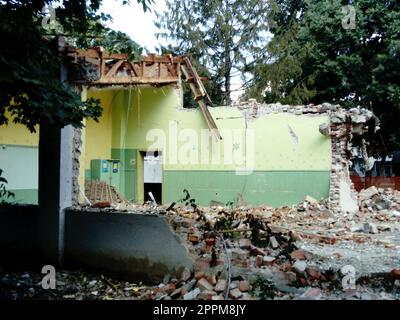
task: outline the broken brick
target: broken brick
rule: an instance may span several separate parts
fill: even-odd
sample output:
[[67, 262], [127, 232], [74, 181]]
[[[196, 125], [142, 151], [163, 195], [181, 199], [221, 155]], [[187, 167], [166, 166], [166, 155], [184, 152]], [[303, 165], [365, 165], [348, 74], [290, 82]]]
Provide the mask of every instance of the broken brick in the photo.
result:
[[111, 207], [111, 202], [105, 201], [103, 202], [98, 202], [93, 204], [92, 207], [95, 208], [106, 208]]
[[199, 280], [205, 276], [205, 273], [202, 271], [200, 271], [196, 273], [194, 277], [196, 280]]
[[176, 289], [176, 285], [172, 283], [170, 283], [166, 285], [161, 288], [160, 287], [160, 292], [167, 294], [169, 294], [173, 293]]
[[399, 280], [400, 278], [400, 269], [394, 269], [390, 272], [390, 276], [391, 275], [393, 279]]
[[319, 288], [315, 287], [307, 290], [302, 296], [303, 297], [313, 299], [317, 299], [321, 297], [321, 290]]
[[234, 289], [239, 287], [239, 281], [232, 281], [230, 284], [230, 289]]
[[189, 236], [189, 241], [195, 244], [199, 243], [199, 236], [192, 234], [190, 235]]
[[307, 280], [303, 277], [300, 277], [299, 279], [299, 283], [303, 286], [308, 286], [309, 284]]
[[300, 250], [296, 250], [294, 251], [290, 254], [290, 255], [292, 259], [299, 260], [305, 260], [306, 258], [304, 251]]
[[317, 280], [321, 278], [321, 276], [320, 272], [316, 271], [318, 270], [310, 269], [308, 267], [307, 271], [308, 275], [314, 280]]
[[210, 266], [208, 261], [207, 261], [203, 259], [199, 258], [195, 260], [195, 273], [202, 272], [206, 272], [210, 270]]
[[227, 283], [227, 281], [223, 279], [219, 279], [217, 283], [214, 288], [214, 291], [219, 292], [221, 292], [225, 290]]
[[211, 300], [213, 296], [217, 296], [217, 293], [213, 291], [205, 290], [203, 291], [199, 294], [197, 298], [200, 300]]
[[210, 284], [211, 283], [213, 285], [214, 285], [218, 282], [217, 281], [215, 274], [211, 273], [213, 274], [209, 274], [206, 278]]
[[265, 251], [253, 245], [251, 245], [250, 248], [251, 253], [255, 255], [259, 255], [263, 256], [267, 255]]
[[289, 282], [289, 284], [295, 282], [297, 279], [297, 275], [293, 272], [284, 272], [284, 277], [288, 284]]
[[203, 278], [198, 281], [196, 286], [202, 290], [207, 290], [211, 291], [213, 290], [213, 286], [209, 283], [207, 279]]
[[186, 281], [190, 279], [191, 276], [191, 272], [186, 266], [182, 272], [181, 277], [182, 282], [183, 281]]
[[250, 240], [245, 238], [241, 239], [239, 239], [239, 247], [242, 249], [249, 249], [251, 246], [252, 245]]
[[245, 292], [249, 291], [250, 287], [249, 289], [249, 285], [248, 281], [243, 280], [239, 282], [239, 289], [241, 292]]
[[230, 290], [229, 295], [232, 299], [238, 299], [242, 297], [243, 295], [243, 293], [237, 288]]
[[271, 236], [269, 240], [270, 240], [270, 246], [274, 249], [275, 249], [279, 248], [279, 244], [275, 237], [273, 236]]
[[269, 266], [273, 264], [276, 259], [275, 257], [268, 256], [264, 256], [263, 259], [263, 265]]

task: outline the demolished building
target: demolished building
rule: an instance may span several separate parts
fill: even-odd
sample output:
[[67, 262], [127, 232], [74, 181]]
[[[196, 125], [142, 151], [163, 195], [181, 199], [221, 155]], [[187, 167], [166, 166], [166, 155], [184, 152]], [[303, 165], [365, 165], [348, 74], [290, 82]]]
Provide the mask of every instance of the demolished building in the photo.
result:
[[[40, 204], [26, 208], [2, 209], [0, 216], [0, 244], [3, 255], [26, 260], [41, 254], [46, 258], [42, 261], [104, 270], [118, 276], [158, 281], [168, 274], [177, 279], [188, 273], [187, 282], [197, 269], [182, 242], [194, 244], [192, 252], [201, 253], [207, 264], [212, 252], [206, 242], [216, 234], [198, 234], [208, 222], [199, 206], [212, 206], [215, 214], [210, 219], [215, 226], [227, 208], [237, 207], [242, 221], [249, 215], [268, 220], [264, 223], [304, 218], [299, 212], [310, 218], [328, 215], [329, 221], [318, 221], [324, 227], [342, 219], [353, 219], [350, 213], [359, 212], [359, 205], [372, 206], [371, 201], [357, 202], [357, 195], [349, 177], [353, 139], [365, 146], [364, 134], [379, 127], [378, 121], [370, 110], [359, 108], [348, 110], [332, 104], [293, 106], [278, 104], [261, 104], [254, 101], [241, 102], [231, 106], [211, 107], [207, 96], [186, 58], [147, 56], [140, 61], [132, 62], [122, 55], [108, 55], [99, 48], [87, 51], [67, 49], [71, 82], [81, 93], [82, 99], [100, 98], [104, 112], [99, 121], [86, 120], [84, 129], [67, 128], [60, 139], [51, 140], [51, 135], [40, 133], [41, 144], [38, 150], [38, 135], [30, 134], [21, 126], [14, 124], [0, 127], [0, 164], [9, 183], [8, 188], [16, 194], [16, 202]], [[244, 259], [234, 258], [232, 263], [265, 266], [272, 264], [277, 252], [246, 246], [246, 257], [255, 252], [256, 256]], [[149, 190], [155, 201], [164, 206], [141, 210], [121, 210], [124, 206], [116, 206], [115, 210], [101, 210], [101, 201], [123, 203], [144, 203]], [[199, 108], [189, 109], [183, 106], [182, 80], [191, 84]], [[341, 229], [332, 236], [321, 235], [313, 236], [333, 244], [336, 236], [349, 237]], [[294, 224], [273, 231], [278, 238], [288, 231], [297, 231]], [[293, 205], [304, 201], [307, 205], [312, 204], [313, 212], [304, 211], [305, 207], [297, 209]], [[242, 235], [246, 241], [252, 230], [232, 230]], [[277, 246], [283, 250], [289, 242], [281, 239]], [[182, 200], [185, 209], [172, 205]], [[396, 201], [391, 209], [397, 210], [400, 202]], [[221, 254], [219, 266], [225, 265]], [[227, 247], [235, 248], [237, 240]], [[58, 148], [46, 147], [50, 142]], [[239, 228], [247, 224], [239, 220]], [[263, 205], [260, 210], [250, 208]], [[88, 203], [97, 208], [86, 208]], [[284, 210], [273, 209], [284, 205]], [[317, 204], [323, 198], [324, 205]], [[180, 242], [176, 234], [184, 238]]]
[[[184, 107], [181, 73], [182, 65], [185, 75], [184, 79], [192, 85], [197, 75], [189, 73], [183, 58], [148, 56], [137, 62], [130, 62], [122, 55], [105, 56], [100, 49], [85, 51], [72, 51], [68, 53], [69, 59], [73, 59], [71, 81], [81, 88], [82, 99], [99, 98], [103, 107], [103, 114], [99, 121], [87, 120], [84, 127], [75, 140], [75, 167], [77, 179], [74, 185], [76, 199], [84, 204], [85, 198], [102, 199], [101, 194], [110, 194], [110, 190], [97, 190], [92, 182], [101, 181], [115, 190], [124, 198], [134, 203], [142, 203], [147, 200], [149, 190], [154, 194], [158, 203], [167, 204], [179, 200], [184, 189], [188, 190], [199, 205], [207, 205], [211, 203], [260, 205], [267, 204], [276, 207], [295, 204], [308, 195], [316, 199], [329, 199], [333, 210], [357, 211], [355, 191], [349, 178], [349, 169], [352, 135], [361, 135], [377, 122], [372, 112], [359, 108], [344, 111], [340, 106], [327, 104], [303, 106], [290, 106], [278, 104], [261, 104], [251, 101], [225, 107], [205, 107], [202, 99], [209, 96], [200, 89], [194, 97], [200, 104], [200, 108], [190, 109]], [[9, 184], [7, 188], [16, 194], [15, 202], [37, 203], [38, 134], [30, 134], [20, 125], [12, 123], [0, 128], [0, 166], [4, 171]], [[100, 69], [101, 76], [96, 73], [96, 64]], [[85, 75], [82, 80], [82, 64]]]

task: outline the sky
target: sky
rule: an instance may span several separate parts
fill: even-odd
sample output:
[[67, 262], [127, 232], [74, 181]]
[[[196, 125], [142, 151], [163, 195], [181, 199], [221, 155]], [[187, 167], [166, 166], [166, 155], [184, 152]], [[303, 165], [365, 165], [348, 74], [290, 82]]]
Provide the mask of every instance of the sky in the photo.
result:
[[110, 14], [114, 21], [107, 23], [107, 26], [115, 30], [127, 33], [132, 39], [145, 48], [151, 53], [157, 53], [156, 48], [159, 47], [159, 42], [156, 37], [157, 29], [153, 22], [155, 19], [155, 12], [162, 13], [166, 8], [164, 0], [154, 0], [155, 3], [151, 5], [151, 12], [147, 11], [145, 14], [143, 11], [142, 5], [138, 4], [136, 0], [131, 0], [131, 5], [123, 5], [121, 0], [103, 0], [101, 11], [105, 13]]

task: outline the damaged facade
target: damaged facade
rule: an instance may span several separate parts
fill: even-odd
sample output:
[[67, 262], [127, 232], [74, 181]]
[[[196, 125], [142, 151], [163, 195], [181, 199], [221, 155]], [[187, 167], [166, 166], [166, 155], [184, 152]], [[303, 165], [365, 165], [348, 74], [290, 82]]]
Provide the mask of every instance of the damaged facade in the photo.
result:
[[[43, 191], [40, 206], [15, 206], [13, 213], [6, 206], [1, 215], [0, 249], [4, 256], [26, 260], [35, 259], [38, 252], [52, 259], [62, 257], [61, 265], [68, 268], [77, 266], [131, 281], [138, 279], [151, 283], [164, 282], [155, 287], [142, 286], [134, 292], [128, 284], [114, 282], [102, 276], [89, 282], [84, 279], [72, 289], [63, 284], [58, 292], [65, 299], [88, 295], [103, 299], [127, 297], [142, 299], [251, 299], [267, 293], [276, 299], [338, 298], [342, 292], [340, 281], [346, 273], [342, 266], [355, 265], [360, 275], [356, 294], [373, 297], [379, 293], [372, 287], [369, 293], [361, 285], [372, 281], [366, 275], [372, 270], [374, 279], [383, 279], [393, 288], [399, 288], [398, 251], [400, 194], [395, 191], [372, 188], [356, 193], [349, 177], [355, 139], [365, 149], [365, 133], [377, 130], [380, 123], [369, 110], [358, 108], [348, 110], [329, 104], [301, 106], [266, 104], [249, 101], [226, 107], [206, 107], [207, 96], [187, 63], [183, 71], [201, 108], [188, 110], [183, 105], [180, 71], [183, 60], [171, 57], [144, 57], [141, 62], [129, 62], [118, 55], [106, 56], [100, 49], [77, 54], [83, 61], [86, 81], [79, 82], [82, 70], [76, 69], [72, 75], [74, 83], [82, 88], [82, 99], [99, 98], [104, 109], [99, 123], [87, 119], [83, 130], [69, 128], [68, 135], [52, 144], [70, 144], [59, 157], [69, 157], [70, 181], [54, 181]], [[8, 188], [16, 194], [16, 202], [37, 203], [38, 136], [30, 134], [20, 125], [12, 124], [0, 127], [0, 164], [9, 182]], [[41, 187], [47, 185], [45, 161], [41, 166]], [[135, 206], [131, 202], [144, 203], [149, 190], [153, 193], [152, 203]], [[51, 171], [57, 175], [66, 168], [58, 163]], [[41, 161], [54, 150], [42, 147]], [[62, 278], [69, 278], [68, 272], [61, 272]], [[48, 194], [53, 185], [56, 195]], [[76, 51], [71, 51], [74, 64]], [[89, 203], [91, 208], [78, 206]], [[94, 63], [98, 68], [87, 68]], [[50, 243], [55, 246], [47, 252]], [[365, 256], [367, 249], [373, 252]]]
[[[199, 205], [207, 206], [211, 203], [261, 205], [266, 204], [276, 207], [296, 204], [308, 195], [318, 200], [329, 198], [333, 210], [357, 211], [356, 194], [349, 177], [352, 136], [363, 134], [374, 117], [370, 110], [354, 109], [346, 111], [338, 106], [327, 104], [315, 106], [287, 106], [279, 104], [264, 105], [251, 101], [227, 107], [213, 107], [208, 109], [223, 139], [215, 139], [199, 109], [186, 109], [182, 104], [182, 92], [179, 80], [175, 83], [159, 87], [150, 86], [114, 87], [83, 87], [82, 98], [100, 98], [103, 108], [103, 114], [98, 123], [92, 120], [86, 121], [84, 130], [76, 135], [75, 153], [79, 159], [79, 179], [74, 185], [75, 195], [79, 194], [77, 187], [79, 180], [80, 202], [86, 202], [83, 193], [93, 201], [118, 200], [102, 196], [108, 192], [105, 188], [93, 188], [93, 181], [99, 180], [110, 186], [123, 198], [129, 201], [142, 203], [147, 199], [148, 185], [153, 193], [159, 192], [157, 202], [165, 204], [178, 201], [186, 188]], [[36, 203], [37, 190], [37, 136], [30, 134], [18, 125], [2, 126], [0, 139], [1, 149], [0, 166], [4, 169], [10, 190], [16, 193], [16, 202]], [[160, 164], [145, 161], [150, 151], [157, 153]], [[74, 167], [78, 169], [77, 158]]]

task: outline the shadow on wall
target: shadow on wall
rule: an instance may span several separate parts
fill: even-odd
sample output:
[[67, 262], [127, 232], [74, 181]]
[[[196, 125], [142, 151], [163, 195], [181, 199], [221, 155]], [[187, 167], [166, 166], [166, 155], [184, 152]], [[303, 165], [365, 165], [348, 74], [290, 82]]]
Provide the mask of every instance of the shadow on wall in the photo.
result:
[[[175, 277], [180, 277], [181, 272], [186, 267], [193, 270], [193, 261], [187, 256], [187, 250], [179, 241], [177, 236], [173, 233], [164, 217], [153, 215], [130, 214], [74, 211], [66, 211], [65, 220], [64, 267], [71, 268], [85, 268], [115, 277], [132, 281], [142, 281], [146, 283], [159, 283], [167, 273]], [[2, 255], [1, 266], [32, 267], [37, 267], [47, 264], [41, 259], [40, 250], [39, 233], [44, 232], [37, 223], [39, 206], [14, 206], [9, 205], [0, 207], [0, 251]]]

